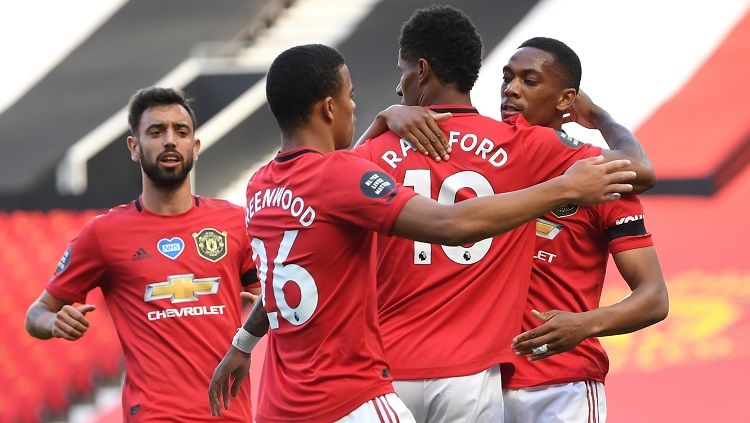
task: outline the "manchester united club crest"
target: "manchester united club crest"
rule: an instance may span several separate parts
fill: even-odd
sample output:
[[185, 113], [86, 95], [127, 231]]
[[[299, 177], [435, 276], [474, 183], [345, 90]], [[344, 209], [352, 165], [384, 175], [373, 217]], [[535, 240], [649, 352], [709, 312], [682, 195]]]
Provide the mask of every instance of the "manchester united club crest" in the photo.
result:
[[195, 241], [198, 253], [202, 257], [212, 262], [216, 262], [226, 256], [227, 252], [227, 233], [211, 228], [206, 228], [197, 233], [193, 233], [192, 235]]
[[579, 206], [575, 204], [569, 204], [560, 207], [551, 211], [557, 218], [561, 218], [570, 216], [574, 214], [579, 210]]

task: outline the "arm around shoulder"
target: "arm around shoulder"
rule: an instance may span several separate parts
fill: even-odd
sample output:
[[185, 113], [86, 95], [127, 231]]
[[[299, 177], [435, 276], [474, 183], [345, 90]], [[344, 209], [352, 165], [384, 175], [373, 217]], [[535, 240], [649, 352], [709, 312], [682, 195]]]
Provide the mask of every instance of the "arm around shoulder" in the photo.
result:
[[628, 192], [633, 188], [629, 184], [623, 183], [634, 177], [633, 172], [620, 170], [630, 163], [626, 161], [614, 161], [602, 163], [603, 157], [593, 157], [576, 162], [565, 174], [528, 188], [512, 192], [474, 198], [451, 205], [443, 205], [421, 196], [415, 196], [406, 203], [396, 219], [391, 230], [391, 234], [424, 242], [437, 243], [445, 245], [458, 245], [469, 242], [475, 242], [513, 229], [558, 206], [569, 203], [588, 204], [610, 201], [619, 197], [619, 192]]

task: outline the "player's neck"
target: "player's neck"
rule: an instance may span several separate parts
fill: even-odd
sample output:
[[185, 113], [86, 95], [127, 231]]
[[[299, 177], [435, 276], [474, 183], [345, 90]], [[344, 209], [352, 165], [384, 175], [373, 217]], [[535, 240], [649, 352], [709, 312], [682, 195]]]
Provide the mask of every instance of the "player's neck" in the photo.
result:
[[305, 147], [314, 149], [324, 153], [334, 152], [335, 146], [331, 132], [321, 130], [310, 125], [299, 129], [290, 134], [282, 133], [281, 149], [281, 153]]
[[188, 178], [177, 188], [166, 189], [156, 186], [148, 178], [144, 178], [141, 199], [142, 204], [149, 212], [160, 215], [178, 215], [187, 212], [193, 205], [193, 197]]
[[455, 89], [448, 87], [442, 86], [435, 89], [426, 89], [422, 94], [420, 101], [421, 106], [439, 105], [443, 104], [458, 105], [466, 105], [470, 106], [472, 105], [469, 93], [463, 93]]

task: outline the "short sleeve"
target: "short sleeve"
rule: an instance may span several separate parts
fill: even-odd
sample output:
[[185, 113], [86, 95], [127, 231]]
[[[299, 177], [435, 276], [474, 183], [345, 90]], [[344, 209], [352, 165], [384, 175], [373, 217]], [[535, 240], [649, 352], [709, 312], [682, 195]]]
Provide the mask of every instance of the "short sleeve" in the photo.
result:
[[652, 246], [653, 244], [651, 234], [645, 229], [644, 211], [638, 195], [625, 195], [621, 199], [596, 206], [598, 212], [599, 226], [606, 234], [608, 240], [610, 253], [614, 254], [628, 250]]
[[66, 249], [46, 289], [51, 295], [63, 301], [84, 303], [89, 291], [100, 285], [106, 273], [106, 262], [101, 252], [96, 234], [96, 218], [90, 221], [84, 226], [79, 234]]
[[248, 288], [260, 288], [260, 283], [256, 269], [255, 264], [252, 258], [252, 252], [249, 241], [247, 236], [240, 237], [242, 241], [241, 243], [242, 251], [240, 256], [241, 282], [242, 286]]
[[561, 175], [578, 160], [599, 155], [601, 152], [601, 148], [574, 139], [563, 132], [544, 127], [530, 126], [524, 129], [522, 140], [526, 161], [534, 183], [539, 183]]
[[[328, 174], [326, 180], [329, 187], [325, 192], [328, 213], [331, 219], [383, 233], [389, 233], [396, 218], [407, 201], [416, 194], [413, 190], [406, 189], [383, 170], [374, 164], [361, 158], [351, 152], [338, 152], [332, 153], [331, 162], [328, 166]], [[340, 170], [346, 168], [346, 173]]]

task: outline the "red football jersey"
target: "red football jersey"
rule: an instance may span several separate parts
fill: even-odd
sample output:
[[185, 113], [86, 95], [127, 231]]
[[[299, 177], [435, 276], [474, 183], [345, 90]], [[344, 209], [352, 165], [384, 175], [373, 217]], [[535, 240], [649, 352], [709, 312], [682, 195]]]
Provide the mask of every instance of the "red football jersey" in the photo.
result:
[[[598, 308], [607, 265], [608, 253], [615, 254], [622, 251], [652, 246], [651, 235], [646, 232], [642, 206], [637, 196], [628, 195], [617, 201], [586, 207], [571, 205], [556, 209], [536, 221], [537, 234], [532, 277], [522, 331], [527, 331], [542, 324], [531, 314], [531, 310], [546, 311], [554, 309], [575, 312], [583, 312]], [[603, 383], [608, 370], [608, 357], [597, 338], [588, 338], [572, 350], [530, 363], [524, 357], [517, 360], [515, 374], [505, 382], [506, 387], [513, 388], [587, 380], [595, 380]]]
[[[534, 243], [534, 225], [530, 223], [502, 235], [465, 246], [452, 247], [416, 242], [394, 237], [379, 236], [378, 290], [380, 323], [387, 359], [396, 380], [439, 378], [473, 374], [499, 363], [510, 363], [515, 359], [510, 347], [512, 337], [519, 331], [530, 276]], [[448, 204], [468, 198], [523, 189], [561, 174], [576, 160], [599, 154], [600, 149], [574, 140], [549, 128], [530, 126], [521, 116], [502, 122], [479, 115], [475, 109], [465, 106], [434, 106], [432, 110], [453, 112], [453, 118], [440, 124], [453, 150], [449, 161], [437, 163], [413, 149], [393, 133], [387, 133], [358, 147], [356, 152], [394, 175], [396, 181], [412, 188], [418, 193]]]
[[123, 395], [123, 415], [126, 422], [216, 422], [252, 422], [249, 384], [244, 384], [238, 398], [220, 420], [211, 416], [206, 392], [214, 368], [222, 359], [241, 320], [241, 293], [244, 283], [257, 283], [248, 240], [245, 234], [242, 209], [223, 200], [195, 197], [194, 205], [188, 212], [174, 216], [156, 215], [143, 208], [138, 200], [112, 209], [88, 222], [70, 245], [46, 290], [55, 297], [69, 302], [84, 302], [88, 291], [100, 286], [117, 330], [125, 357], [126, 373]]
[[401, 187], [379, 168], [346, 150], [326, 154], [307, 148], [302, 148], [280, 154], [251, 178], [247, 190], [247, 229], [263, 292], [262, 296], [270, 324], [269, 335], [256, 417], [258, 422], [317, 422], [338, 420], [372, 398], [393, 392], [389, 371], [384, 359], [377, 320], [375, 277], [376, 253], [373, 231], [388, 233], [406, 201], [416, 194]]

